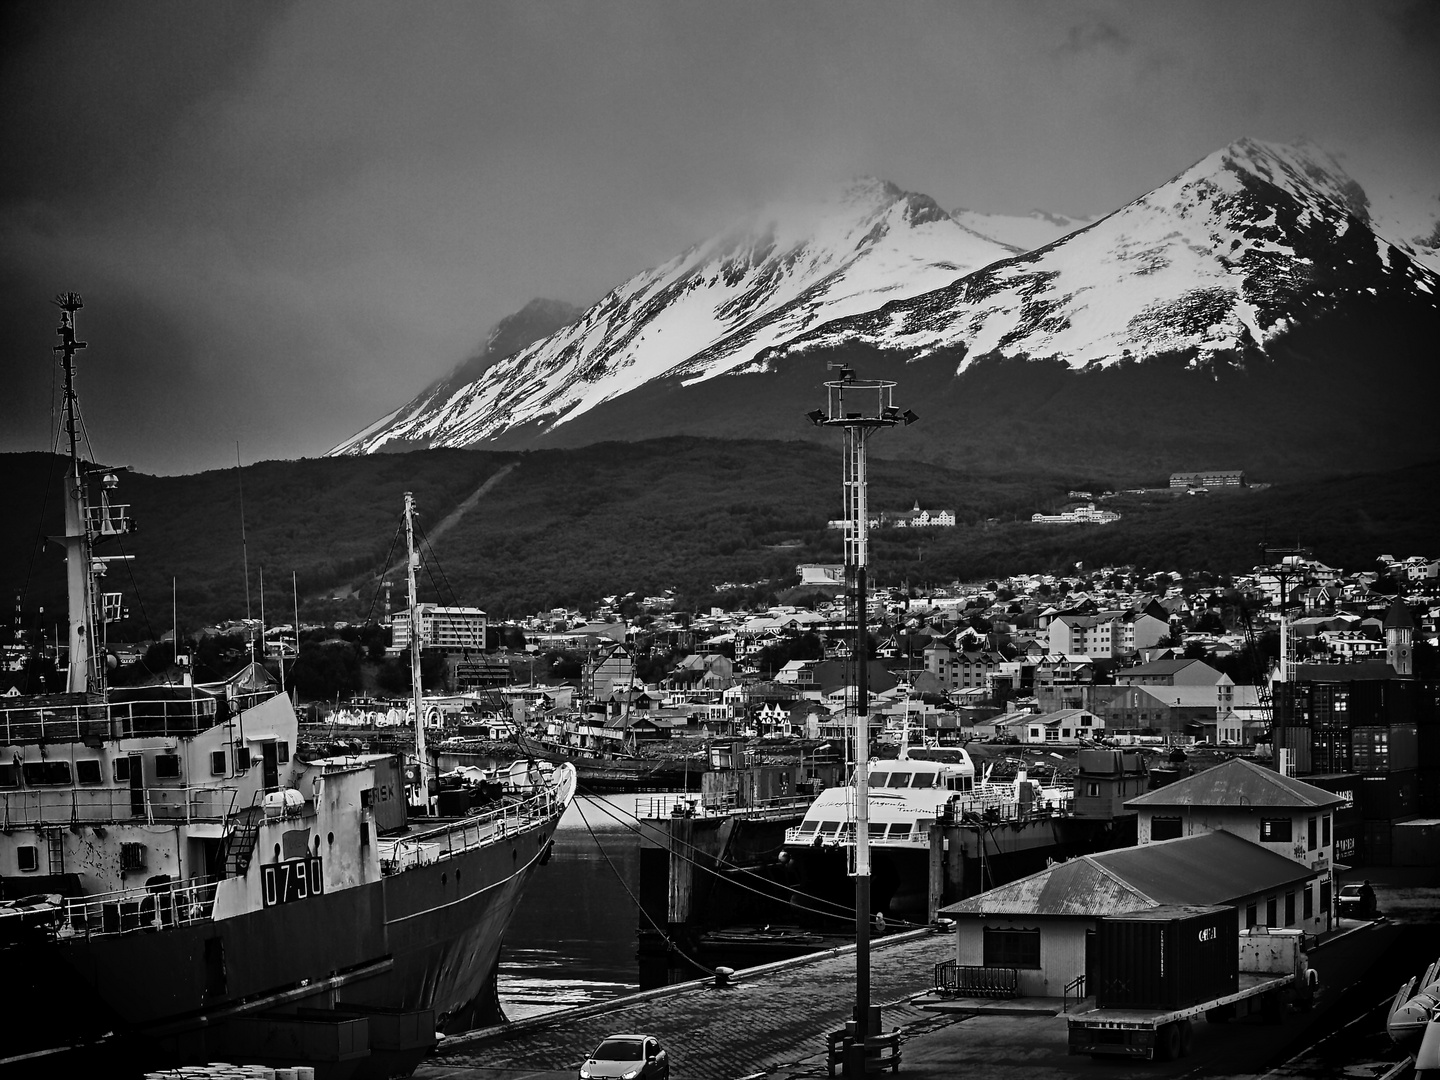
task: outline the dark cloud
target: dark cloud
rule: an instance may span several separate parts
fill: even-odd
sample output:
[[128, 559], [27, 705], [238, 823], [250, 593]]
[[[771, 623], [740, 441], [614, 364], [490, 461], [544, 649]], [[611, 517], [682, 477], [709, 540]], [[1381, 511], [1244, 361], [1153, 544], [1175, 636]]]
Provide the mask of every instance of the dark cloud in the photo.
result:
[[1068, 28], [1065, 41], [1055, 50], [1059, 55], [1076, 55], [1106, 50], [1124, 54], [1133, 44], [1128, 36], [1110, 22], [1098, 19], [1091, 19]]

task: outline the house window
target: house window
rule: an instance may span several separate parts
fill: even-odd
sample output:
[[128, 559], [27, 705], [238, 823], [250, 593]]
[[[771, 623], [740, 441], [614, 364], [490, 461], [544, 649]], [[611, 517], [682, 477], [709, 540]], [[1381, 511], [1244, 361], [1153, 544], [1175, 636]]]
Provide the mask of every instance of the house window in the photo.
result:
[[1249, 903], [1246, 909], [1246, 929], [1253, 929], [1257, 924], [1257, 907], [1255, 903]]
[[1086, 797], [1099, 797], [1099, 786], [1098, 782], [1086, 782]]
[[1267, 899], [1266, 908], [1266, 927], [1275, 927], [1279, 925], [1277, 921], [1277, 898], [1273, 896]]
[[33, 845], [24, 845], [16, 847], [17, 867], [21, 872], [33, 872], [39, 869], [38, 848]]
[[1313, 919], [1314, 911], [1313, 893], [1308, 883], [1302, 893], [1302, 906], [1303, 918], [1307, 920]]
[[1308, 850], [1313, 851], [1317, 848], [1317, 818], [1313, 816], [1308, 819], [1308, 828], [1307, 832], [1308, 844]]
[[155, 774], [158, 779], [177, 779], [180, 775], [180, 758], [175, 754], [166, 753], [155, 756]]
[[217, 776], [224, 776], [226, 769], [226, 755], [224, 750], [211, 751], [210, 757], [211, 765], [210, 770], [212, 775]]
[[32, 787], [67, 785], [71, 783], [71, 770], [69, 761], [41, 761], [31, 762], [27, 761], [22, 764], [22, 772], [26, 785]]
[[1278, 819], [1261, 819], [1260, 826], [1260, 840], [1265, 843], [1290, 842], [1292, 838], [1292, 821], [1288, 818], [1280, 818]]
[[89, 785], [101, 784], [102, 780], [101, 762], [97, 759], [82, 759], [75, 763], [77, 783]]
[[1321, 881], [1320, 888], [1320, 907], [1328, 916], [1331, 911], [1331, 885], [1329, 881]]
[[1182, 819], [1178, 817], [1156, 817], [1151, 819], [1151, 841], [1158, 841], [1178, 838], [1183, 835]]
[[1296, 908], [1295, 901], [1295, 896], [1293, 892], [1288, 892], [1285, 897], [1285, 920], [1284, 925], [1288, 927], [1294, 925]]
[[1322, 820], [1322, 846], [1329, 847], [1331, 843], [1331, 817], [1327, 814]]
[[997, 929], [985, 928], [983, 932], [983, 962], [985, 966], [1038, 969], [1040, 965], [1040, 929]]

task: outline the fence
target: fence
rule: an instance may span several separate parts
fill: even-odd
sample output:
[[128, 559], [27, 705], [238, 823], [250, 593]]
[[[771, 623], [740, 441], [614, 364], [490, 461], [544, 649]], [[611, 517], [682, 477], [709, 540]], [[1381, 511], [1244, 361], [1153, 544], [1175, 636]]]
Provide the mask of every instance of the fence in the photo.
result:
[[550, 815], [555, 809], [555, 798], [548, 791], [521, 801], [422, 833], [380, 840], [379, 847], [382, 873], [397, 873], [450, 858], [469, 849], [487, 845]]
[[144, 930], [154, 931], [209, 920], [212, 916], [217, 881], [212, 878], [199, 878], [181, 882], [160, 882], [142, 887], [63, 901], [61, 919], [57, 932], [59, 936], [101, 936]]
[[1017, 968], [975, 965], [962, 965], [952, 960], [935, 964], [934, 972], [934, 988], [937, 992], [972, 997], [1014, 997], [1019, 995], [1019, 973]]
[[135, 788], [119, 787], [29, 789], [0, 792], [0, 828], [48, 825], [94, 824], [142, 819], [151, 824], [222, 820], [230, 809], [237, 789], [233, 785]]

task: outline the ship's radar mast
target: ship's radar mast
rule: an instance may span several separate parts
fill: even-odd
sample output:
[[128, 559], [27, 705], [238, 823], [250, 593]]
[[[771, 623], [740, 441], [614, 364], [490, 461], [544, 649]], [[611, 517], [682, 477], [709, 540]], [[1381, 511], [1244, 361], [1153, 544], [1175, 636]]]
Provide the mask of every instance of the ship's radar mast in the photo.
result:
[[[107, 596], [102, 607], [97, 601], [97, 584], [111, 558], [97, 557], [94, 551], [97, 540], [126, 534], [132, 529], [127, 506], [113, 501], [119, 478], [110, 470], [101, 470], [82, 461], [80, 453], [80, 418], [75, 383], [75, 354], [88, 346], [76, 338], [76, 312], [84, 306], [78, 293], [64, 293], [53, 300], [62, 313], [57, 333], [61, 342], [52, 349], [60, 355], [64, 378], [63, 414], [69, 455], [64, 506], [68, 604], [68, 667], [66, 690], [72, 692], [104, 690], [105, 664], [99, 658], [105, 623], [120, 616], [119, 593]], [[91, 506], [88, 489], [90, 472], [103, 472], [99, 506]]]

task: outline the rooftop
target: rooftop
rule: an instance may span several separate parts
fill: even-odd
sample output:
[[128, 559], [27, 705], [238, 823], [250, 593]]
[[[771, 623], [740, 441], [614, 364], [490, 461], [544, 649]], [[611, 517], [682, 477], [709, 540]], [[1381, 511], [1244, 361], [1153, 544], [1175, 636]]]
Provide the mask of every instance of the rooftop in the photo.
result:
[[1256, 809], [1291, 808], [1320, 808], [1337, 806], [1344, 801], [1341, 797], [1310, 784], [1286, 776], [1241, 758], [1232, 758], [1227, 762], [1191, 775], [1160, 788], [1132, 798], [1124, 804], [1132, 808], [1195, 806], [1242, 806]]

